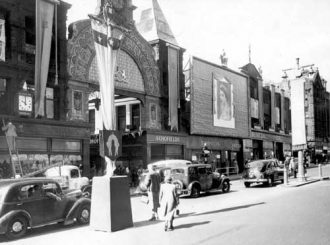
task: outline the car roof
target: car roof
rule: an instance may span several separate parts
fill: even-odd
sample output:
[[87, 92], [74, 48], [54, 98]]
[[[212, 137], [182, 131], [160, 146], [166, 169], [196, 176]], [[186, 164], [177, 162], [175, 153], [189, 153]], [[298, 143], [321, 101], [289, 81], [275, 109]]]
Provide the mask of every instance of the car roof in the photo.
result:
[[194, 163], [188, 160], [178, 159], [172, 159], [168, 160], [162, 160], [147, 164], [149, 165], [153, 165], [157, 167], [165, 168], [183, 167], [191, 167], [189, 166], [198, 167], [211, 167], [211, 165], [210, 164], [198, 163]]
[[36, 177], [32, 178], [26, 178], [8, 179], [4, 179], [0, 180], [0, 187], [7, 187], [12, 185], [27, 184], [31, 183], [32, 184], [47, 182], [56, 182], [55, 180], [48, 178], [39, 177]]

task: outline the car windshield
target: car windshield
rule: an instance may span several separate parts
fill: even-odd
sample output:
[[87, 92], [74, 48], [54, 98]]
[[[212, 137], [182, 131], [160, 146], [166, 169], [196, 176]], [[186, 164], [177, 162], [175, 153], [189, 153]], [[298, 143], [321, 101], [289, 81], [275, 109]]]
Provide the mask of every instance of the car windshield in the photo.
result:
[[246, 167], [249, 168], [255, 168], [259, 170], [261, 170], [267, 163], [268, 162], [258, 161], [252, 161], [254, 162], [250, 162], [246, 164]]

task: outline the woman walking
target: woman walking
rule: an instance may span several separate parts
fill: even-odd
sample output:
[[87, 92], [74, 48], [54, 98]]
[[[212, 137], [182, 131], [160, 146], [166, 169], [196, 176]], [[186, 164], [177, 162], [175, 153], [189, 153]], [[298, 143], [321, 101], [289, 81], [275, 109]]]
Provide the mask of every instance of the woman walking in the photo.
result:
[[161, 185], [160, 194], [160, 205], [161, 203], [160, 213], [165, 219], [165, 231], [169, 230], [170, 231], [174, 229], [173, 226], [173, 222], [176, 209], [179, 203], [179, 196], [177, 195], [176, 186], [172, 183], [172, 179], [169, 175], [165, 177], [165, 181], [166, 182]]

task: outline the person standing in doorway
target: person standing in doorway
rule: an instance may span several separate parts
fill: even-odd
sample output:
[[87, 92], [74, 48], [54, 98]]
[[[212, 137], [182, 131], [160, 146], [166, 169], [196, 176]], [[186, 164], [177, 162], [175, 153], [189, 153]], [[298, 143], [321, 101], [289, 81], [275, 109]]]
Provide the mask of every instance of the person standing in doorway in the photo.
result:
[[158, 215], [157, 211], [159, 206], [159, 194], [160, 190], [161, 178], [159, 173], [155, 171], [155, 166], [151, 165], [148, 165], [148, 169], [149, 171], [146, 177], [145, 181], [147, 189], [148, 197], [149, 202], [148, 203], [152, 213], [152, 215], [149, 221], [153, 221], [157, 219], [158, 219]]

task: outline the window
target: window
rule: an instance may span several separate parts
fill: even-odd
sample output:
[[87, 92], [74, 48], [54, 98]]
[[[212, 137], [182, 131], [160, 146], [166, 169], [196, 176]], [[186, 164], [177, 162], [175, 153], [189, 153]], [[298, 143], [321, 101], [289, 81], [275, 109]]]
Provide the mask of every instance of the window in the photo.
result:
[[258, 101], [258, 81], [254, 80], [256, 79], [251, 78], [250, 81], [250, 97], [254, 99], [257, 99]]
[[132, 114], [132, 120], [131, 118], [132, 126], [133, 131], [134, 129], [138, 129], [140, 126], [140, 104], [133, 104], [131, 107], [132, 112], [131, 116]]
[[126, 128], [126, 107], [125, 105], [123, 106], [118, 106], [117, 109], [117, 129], [120, 130], [124, 131]]
[[206, 174], [206, 168], [199, 168], [198, 171], [199, 174], [201, 175]]

